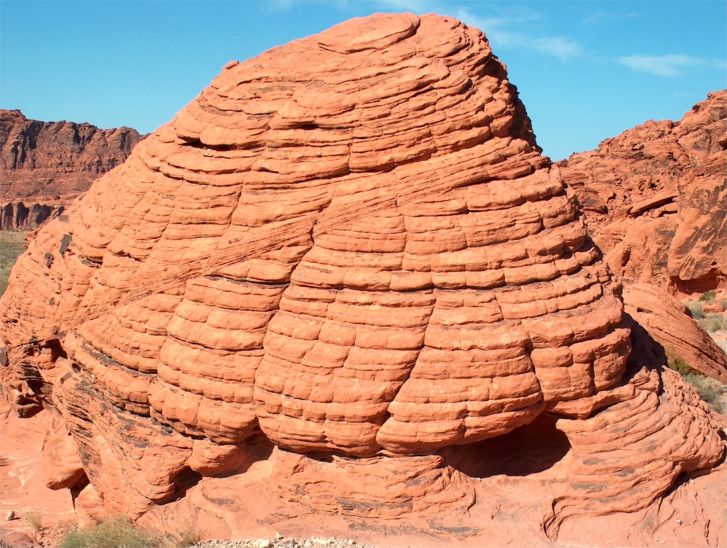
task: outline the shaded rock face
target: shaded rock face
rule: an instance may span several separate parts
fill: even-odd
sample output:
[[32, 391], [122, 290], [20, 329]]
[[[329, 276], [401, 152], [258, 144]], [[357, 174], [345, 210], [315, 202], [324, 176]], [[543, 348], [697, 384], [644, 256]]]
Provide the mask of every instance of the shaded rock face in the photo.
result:
[[[6, 393], [28, 412], [41, 401], [51, 408], [76, 444], [80, 461], [54, 476], [53, 484], [79, 489], [78, 501], [137, 516], [190, 492], [187, 510], [250, 515], [238, 497], [251, 477], [271, 472], [260, 490], [277, 499], [275, 512], [335, 514], [383, 520], [440, 511], [463, 517], [482, 496], [458, 454], [550, 415], [575, 451], [564, 479], [543, 490], [551, 502], [536, 526], [552, 539], [566, 518], [642, 508], [664, 493], [680, 473], [710, 468], [721, 459], [725, 450], [707, 410], [685, 387], [634, 353], [619, 291], [554, 167], [540, 154], [522, 104], [481, 32], [440, 16], [379, 15], [344, 23], [321, 34], [274, 49], [244, 63], [232, 63], [178, 116], [138, 145], [124, 165], [100, 178], [66, 215], [44, 225], [19, 261], [0, 304], [7, 367], [0, 369]], [[48, 444], [49, 458], [73, 451]], [[623, 458], [614, 463], [606, 453], [618, 448]]]
[[19, 202], [10, 202], [0, 207], [0, 230], [27, 230], [35, 228], [44, 222], [55, 212], [62, 212], [64, 206], [35, 203], [27, 205], [21, 201]]
[[134, 130], [126, 127], [103, 130], [92, 125], [67, 122], [44, 122], [28, 119], [19, 110], [0, 110], [0, 227], [4, 230], [34, 228], [47, 219], [52, 211], [70, 202], [72, 198], [88, 189], [94, 179], [124, 162], [137, 142], [143, 138]]
[[584, 210], [595, 241], [604, 252], [613, 271], [623, 278], [652, 283], [669, 290], [685, 293], [701, 292], [727, 285], [727, 186], [725, 177], [727, 162], [727, 89], [711, 94], [677, 122], [666, 121], [648, 122], [605, 141], [594, 151], [575, 154], [559, 164], [564, 181], [573, 188]]

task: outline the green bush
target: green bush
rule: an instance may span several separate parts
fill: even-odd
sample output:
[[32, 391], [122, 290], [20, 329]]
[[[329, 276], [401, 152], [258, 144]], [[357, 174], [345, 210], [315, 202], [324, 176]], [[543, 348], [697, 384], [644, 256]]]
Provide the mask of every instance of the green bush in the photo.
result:
[[698, 302], [691, 302], [686, 305], [691, 316], [691, 317], [698, 320], [704, 318], [703, 304]]
[[667, 367], [678, 372], [683, 376], [694, 373], [693, 370], [686, 363], [681, 357], [673, 357], [669, 356], [667, 362]]
[[713, 290], [704, 293], [699, 297], [699, 301], [705, 302], [709, 302], [713, 301], [717, 293]]

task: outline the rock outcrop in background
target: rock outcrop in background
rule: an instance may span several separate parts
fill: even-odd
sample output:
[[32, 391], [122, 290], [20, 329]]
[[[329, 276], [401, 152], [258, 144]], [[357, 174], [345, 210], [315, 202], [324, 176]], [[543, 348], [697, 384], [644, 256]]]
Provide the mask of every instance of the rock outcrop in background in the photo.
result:
[[[121, 512], [167, 528], [188, 518], [209, 536], [247, 536], [255, 528], [348, 527], [373, 535], [402, 534], [482, 546], [482, 539], [548, 543], [573, 523], [615, 513], [644, 511], [666, 494], [680, 475], [705, 472], [722, 462], [725, 450], [716, 422], [698, 396], [664, 365], [649, 334], [632, 335], [619, 290], [556, 168], [539, 152], [524, 107], [481, 32], [440, 16], [378, 15], [351, 21], [240, 63], [232, 63], [170, 122], [140, 143], [123, 165], [100, 178], [66, 213], [43, 226], [19, 261], [0, 303], [0, 385], [19, 413], [51, 412], [55, 423], [45, 445], [49, 486], [71, 489], [78, 513], [93, 518]], [[721, 519], [706, 512], [694, 519], [699, 525]]]
[[707, 99], [697, 104], [679, 121], [650, 121], [604, 141], [593, 151], [574, 154], [567, 160], [559, 162], [563, 179], [575, 192], [587, 219], [588, 226], [609, 265], [625, 286], [624, 299], [629, 313], [663, 346], [672, 359], [681, 359], [702, 374], [727, 382], [727, 355], [690, 319], [687, 309], [673, 295], [698, 295], [708, 290], [727, 288], [727, 89], [709, 94]]
[[55, 211], [89, 188], [90, 184], [100, 175], [123, 163], [137, 142], [143, 138], [137, 131], [126, 127], [103, 130], [87, 123], [59, 122], [44, 122], [28, 119], [19, 110], [0, 110], [0, 230], [25, 230], [34, 228], [46, 220]]
[[622, 278], [654, 284], [674, 292], [690, 294], [727, 286], [727, 89], [710, 94], [706, 100], [699, 103], [679, 121], [650, 121], [605, 141], [594, 151], [578, 153], [559, 163], [564, 181], [575, 191], [588, 219], [588, 224], [596, 242], [604, 252], [613, 271]]
[[44, 222], [55, 212], [59, 213], [63, 211], [63, 205], [53, 204], [54, 205], [35, 203], [28, 206], [22, 202], [10, 202], [0, 206], [0, 230], [27, 230], [35, 228]]

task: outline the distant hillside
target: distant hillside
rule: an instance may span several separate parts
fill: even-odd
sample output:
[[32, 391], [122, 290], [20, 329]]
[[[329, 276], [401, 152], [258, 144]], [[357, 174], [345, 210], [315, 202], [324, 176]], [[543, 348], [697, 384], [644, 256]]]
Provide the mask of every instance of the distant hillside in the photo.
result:
[[18, 110], [0, 110], [0, 229], [32, 228], [47, 218], [57, 207], [66, 203], [89, 187], [98, 176], [112, 169], [126, 159], [137, 142], [144, 138], [136, 130], [125, 127], [104, 130], [87, 123], [61, 122], [46, 122], [28, 119]]

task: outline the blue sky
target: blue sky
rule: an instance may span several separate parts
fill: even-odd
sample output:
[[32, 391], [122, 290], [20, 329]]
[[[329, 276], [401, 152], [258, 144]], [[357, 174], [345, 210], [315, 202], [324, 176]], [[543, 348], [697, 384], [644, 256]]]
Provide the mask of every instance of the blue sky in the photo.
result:
[[709, 91], [727, 87], [727, 2], [720, 0], [670, 2], [666, 1], [583, 1], [495, 2], [456, 0], [280, 0], [193, 2], [153, 1], [36, 2], [0, 0], [0, 108], [20, 108], [28, 116], [36, 119], [86, 121], [104, 127], [127, 125], [147, 133], [165, 122], [202, 90], [229, 60], [249, 58], [273, 46], [320, 31], [347, 18], [383, 11], [436, 12], [455, 16], [485, 31], [497, 56], [507, 64], [511, 81], [518, 86], [541, 146], [555, 160], [574, 152], [594, 148], [600, 141], [648, 119], [678, 119]]

